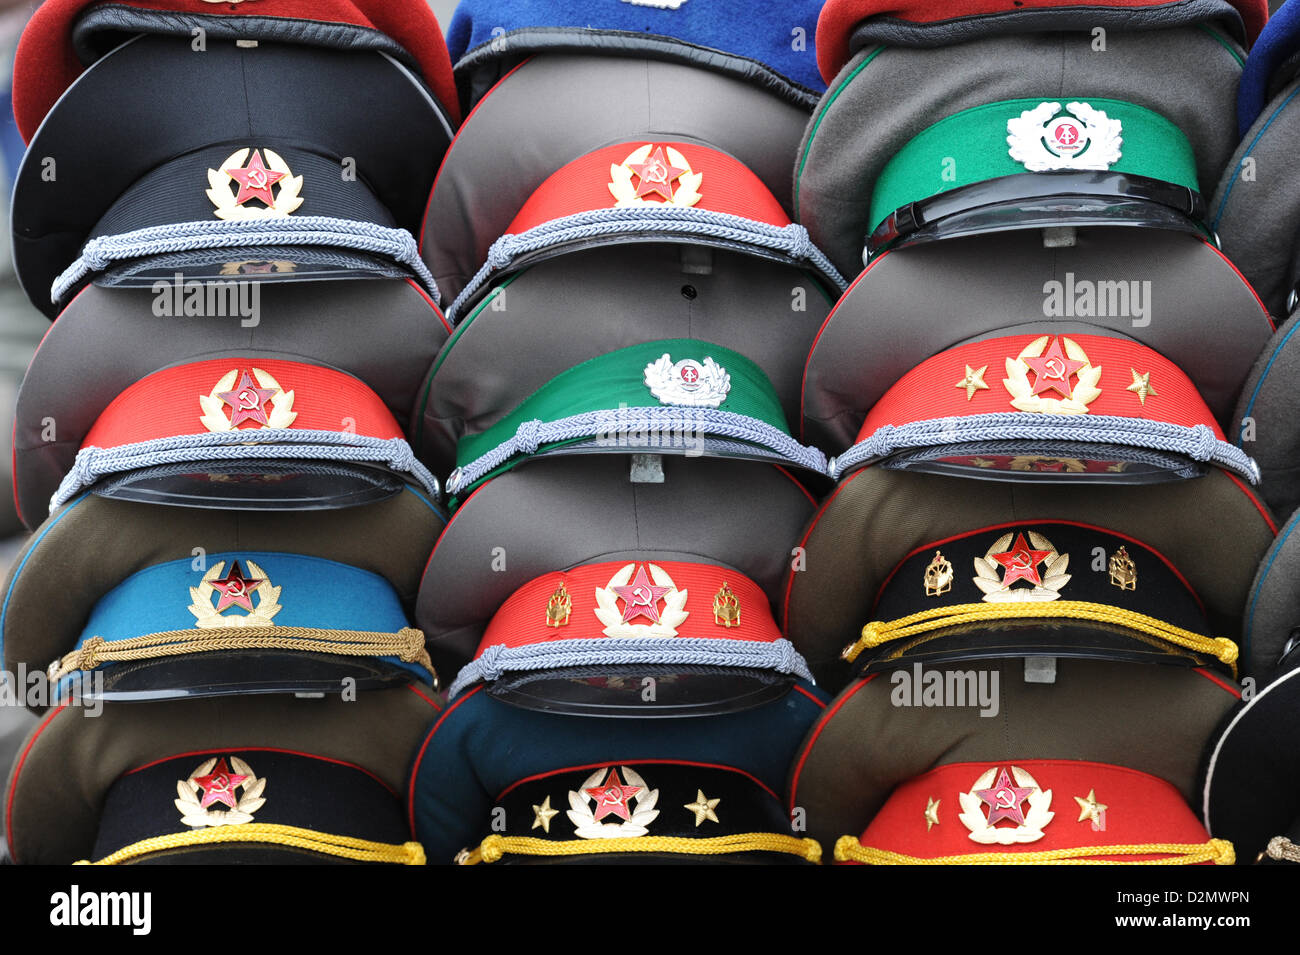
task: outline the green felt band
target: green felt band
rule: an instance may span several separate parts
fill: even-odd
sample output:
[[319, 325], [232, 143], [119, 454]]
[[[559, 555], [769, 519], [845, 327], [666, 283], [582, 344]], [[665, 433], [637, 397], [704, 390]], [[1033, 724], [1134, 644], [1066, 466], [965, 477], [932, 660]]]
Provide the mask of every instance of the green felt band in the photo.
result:
[[[1032, 130], [1040, 124], [1022, 115], [1040, 108], [1045, 101], [1036, 99], [1015, 99], [971, 108], [947, 117], [918, 134], [887, 163], [875, 185], [871, 199], [870, 218], [872, 233], [889, 215], [908, 205], [952, 190], [1003, 177], [1032, 173], [1021, 161], [1011, 157], [1009, 122], [1025, 130]], [[1177, 126], [1164, 117], [1144, 107], [1113, 99], [1097, 98], [1078, 101], [1062, 97], [1047, 102], [1060, 105], [1051, 120], [1067, 117], [1082, 129], [1085, 124], [1067, 108], [1081, 104], [1104, 113], [1107, 120], [1120, 122], [1120, 158], [1101, 169], [1172, 183], [1199, 192], [1194, 153], [1190, 142]], [[1102, 147], [1104, 136], [1092, 137], [1076, 158], [1083, 160], [1091, 149]], [[1050, 157], [1046, 146], [1029, 150]]]
[[789, 434], [789, 428], [774, 389], [764, 372], [751, 360], [727, 348], [695, 340], [671, 339], [631, 346], [592, 359], [564, 371], [529, 396], [507, 416], [482, 433], [463, 437], [457, 447], [457, 463], [462, 466], [483, 456], [515, 435], [521, 423], [531, 421], [552, 422], [582, 414], [626, 408], [667, 407], [691, 407], [671, 400], [661, 401], [647, 383], [647, 368], [667, 355], [669, 364], [692, 358], [703, 365], [709, 358], [730, 376], [730, 387], [720, 404], [695, 407], [759, 420]]

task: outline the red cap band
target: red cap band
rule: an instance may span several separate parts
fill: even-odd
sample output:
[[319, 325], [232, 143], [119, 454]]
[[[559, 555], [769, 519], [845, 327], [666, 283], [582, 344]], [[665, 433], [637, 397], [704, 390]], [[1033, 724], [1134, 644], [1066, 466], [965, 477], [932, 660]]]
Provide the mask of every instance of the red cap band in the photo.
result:
[[776, 199], [757, 176], [737, 160], [717, 150], [688, 142], [628, 142], [599, 149], [565, 165], [541, 183], [505, 231], [517, 235], [547, 222], [578, 213], [641, 202], [654, 206], [674, 205], [741, 217], [783, 228], [791, 222]]
[[[1174, 786], [1145, 772], [1095, 762], [1035, 759], [993, 763], [956, 763], [939, 767], [896, 788], [862, 836], [861, 845], [923, 859], [981, 853], [1028, 853], [1089, 847], [1162, 844], [1194, 845], [1207, 842], [1207, 832]], [[1088, 857], [1130, 862], [1167, 859], [1168, 854], [1107, 856], [1101, 853]]]
[[1222, 441], [1223, 433], [1190, 379], [1174, 364], [1146, 346], [1130, 340], [1092, 335], [1022, 335], [989, 339], [953, 348], [927, 359], [894, 384], [869, 412], [856, 440], [864, 441], [883, 426], [996, 413], [1035, 412], [1059, 415], [1061, 423], [1068, 423], [1068, 413], [1125, 417], [1188, 427], [1205, 424]]
[[477, 651], [476, 658], [492, 645], [512, 648], [570, 640], [599, 639], [603, 637], [718, 639], [771, 643], [783, 638], [772, 617], [766, 595], [756, 583], [732, 570], [713, 565], [668, 561], [615, 561], [580, 566], [570, 571], [548, 573], [527, 583], [504, 602], [488, 626]]
[[404, 437], [391, 412], [371, 389], [356, 378], [333, 369], [297, 362], [236, 355], [171, 367], [149, 375], [131, 385], [107, 406], [85, 437], [81, 447], [114, 448], [156, 439], [236, 429], [251, 433], [269, 427], [353, 433], [383, 439]]

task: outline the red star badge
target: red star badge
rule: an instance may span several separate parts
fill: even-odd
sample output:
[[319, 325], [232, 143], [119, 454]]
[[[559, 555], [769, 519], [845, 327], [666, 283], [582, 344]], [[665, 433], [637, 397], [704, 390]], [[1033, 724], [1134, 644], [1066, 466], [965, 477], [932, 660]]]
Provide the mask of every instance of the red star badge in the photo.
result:
[[998, 821], [1005, 818], [1019, 825], [1023, 825], [1025, 821], [1022, 805], [1034, 791], [1032, 787], [1018, 787], [1013, 784], [1007, 769], [1002, 768], [992, 788], [975, 791], [980, 799], [989, 805], [988, 823], [991, 827]]
[[231, 605], [238, 605], [252, 612], [253, 608], [251, 600], [252, 593], [266, 581], [263, 579], [243, 577], [239, 562], [234, 561], [226, 578], [211, 581], [211, 585], [221, 594], [215, 609], [219, 613]]
[[640, 565], [635, 577], [628, 585], [611, 587], [625, 605], [621, 622], [625, 623], [639, 616], [644, 616], [656, 624], [661, 621], [657, 602], [673, 588], [656, 586], [651, 581], [646, 572], [645, 565]]
[[613, 814], [626, 821], [630, 819], [629, 799], [641, 791], [641, 787], [624, 785], [618, 775], [616, 768], [611, 768], [603, 785], [597, 787], [585, 789], [585, 793], [596, 801], [594, 818], [597, 822], [607, 815]]
[[249, 776], [232, 773], [225, 758], [221, 757], [211, 774], [193, 777], [193, 781], [200, 786], [203, 791], [201, 807], [205, 809], [217, 801], [232, 809], [236, 809], [235, 788], [247, 780]]
[[1071, 399], [1073, 390], [1069, 382], [1070, 378], [1087, 365], [1086, 361], [1071, 360], [1064, 354], [1060, 337], [1056, 337], [1044, 354], [1036, 358], [1027, 357], [1022, 360], [1036, 373], [1036, 380], [1031, 393], [1034, 397], [1048, 390], [1055, 390], [1065, 399]]
[[671, 202], [673, 198], [672, 183], [689, 169], [674, 166], [666, 160], [663, 147], [657, 146], [650, 157], [643, 163], [631, 163], [630, 168], [641, 178], [636, 194], [639, 199], [653, 193], [659, 195], [666, 201]]
[[259, 150], [253, 148], [251, 158], [246, 166], [222, 170], [240, 184], [235, 204], [241, 205], [254, 198], [260, 199], [269, 207], [274, 206], [275, 200], [270, 188], [284, 178], [285, 173], [268, 169], [264, 164]]
[[1036, 566], [1051, 556], [1052, 550], [1034, 550], [1028, 546], [1024, 533], [1020, 532], [1017, 537], [1010, 551], [989, 555], [995, 561], [1007, 569], [1003, 581], [1003, 586], [1008, 587], [1017, 580], [1024, 579], [1036, 585], [1041, 585], [1042, 580]]
[[221, 392], [217, 395], [231, 407], [231, 426], [236, 429], [245, 421], [252, 421], [259, 425], [268, 426], [267, 404], [277, 393], [276, 389], [259, 388], [248, 371], [244, 371], [236, 388], [227, 392]]

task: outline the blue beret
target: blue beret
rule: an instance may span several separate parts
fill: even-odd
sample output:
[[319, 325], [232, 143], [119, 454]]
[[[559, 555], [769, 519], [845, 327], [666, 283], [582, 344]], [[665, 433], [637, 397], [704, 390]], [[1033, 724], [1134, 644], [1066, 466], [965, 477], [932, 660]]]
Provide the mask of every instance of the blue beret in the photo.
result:
[[449, 25], [447, 43], [457, 73], [504, 55], [545, 50], [591, 49], [601, 52], [674, 59], [750, 79], [811, 108], [825, 89], [816, 61], [813, 43], [822, 0], [790, 0], [782, 4], [760, 5], [748, 0], [624, 0], [594, 9], [588, 0], [461, 0]]
[[1244, 137], [1264, 109], [1269, 95], [1270, 80], [1275, 70], [1300, 48], [1300, 3], [1290, 0], [1271, 16], [1252, 49], [1245, 65], [1238, 90], [1238, 120], [1239, 134]]

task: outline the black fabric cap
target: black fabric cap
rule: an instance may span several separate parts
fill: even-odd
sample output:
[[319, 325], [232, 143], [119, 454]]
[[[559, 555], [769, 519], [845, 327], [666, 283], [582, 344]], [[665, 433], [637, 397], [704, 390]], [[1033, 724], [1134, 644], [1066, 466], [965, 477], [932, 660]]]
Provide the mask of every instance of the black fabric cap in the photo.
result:
[[[1212, 636], [1199, 601], [1175, 568], [1142, 544], [1099, 529], [1065, 522], [1036, 521], [982, 529], [920, 547], [901, 561], [882, 587], [870, 620], [884, 623], [939, 608], [973, 606], [992, 609], [1045, 608], [1059, 601], [1083, 602], [1143, 615], [1203, 636]], [[914, 660], [932, 662], [1046, 655], [1204, 666], [1218, 663], [1211, 654], [1198, 654], [1121, 625], [1083, 620], [1068, 616], [1045, 618], [1015, 618], [960, 624], [885, 643], [857, 659], [869, 671], [889, 669]]]
[[[235, 810], [218, 798], [205, 808], [200, 803], [216, 791], [238, 805], [259, 782], [265, 782], [259, 796], [265, 802], [251, 812], [253, 823], [283, 825], [388, 844], [401, 844], [410, 840], [399, 797], [379, 780], [361, 768], [330, 759], [268, 749], [186, 753], [127, 772], [112, 784], [105, 797], [92, 861], [147, 839], [206, 828], [186, 825], [176, 804], [180, 785], [193, 793], [194, 815], [208, 813], [215, 817]], [[168, 864], [283, 862], [321, 863], [345, 860], [278, 846], [228, 843], [157, 852], [140, 861]], [[195, 793], [188, 780], [212, 759], [217, 763], [202, 776], [228, 774], [226, 780], [218, 778]], [[256, 777], [229, 786], [229, 795], [220, 787], [239, 775], [230, 761], [239, 759]]]
[[1238, 706], [1225, 718], [1223, 731], [1210, 748], [1203, 792], [1204, 822], [1211, 835], [1232, 841], [1240, 864], [1253, 863], [1274, 837], [1293, 833], [1300, 815], [1300, 737], [1296, 715], [1300, 708], [1300, 669], [1287, 672]]
[[16, 266], [21, 284], [36, 305], [50, 315], [49, 289], [54, 278], [76, 259], [86, 239], [93, 234], [173, 221], [219, 221], [208, 198], [208, 171], [238, 149], [270, 147], [284, 158], [294, 174], [304, 176], [298, 215], [335, 215], [369, 221], [388, 210], [381, 223], [418, 232], [433, 176], [451, 133], [430, 94], [410, 73], [380, 52], [344, 52], [268, 42], [249, 49], [226, 41], [210, 42], [205, 52], [193, 52], [187, 40], [142, 35], [95, 63], [64, 95], [35, 134], [17, 177], [13, 206]]
[[[720, 766], [648, 761], [568, 768], [518, 782], [497, 799], [507, 825], [503, 836], [529, 837], [557, 843], [595, 837], [578, 834], [602, 826], [615, 836], [619, 826], [653, 821], [653, 836], [691, 840], [755, 834], [796, 835], [777, 795], [742, 771]], [[504, 853], [499, 864], [806, 864], [806, 860], [782, 852], [748, 851], [716, 854], [657, 852], [595, 853], [561, 856]], [[618, 805], [611, 807], [586, 790], [616, 786], [608, 799]], [[541, 805], [562, 810], [543, 825], [537, 822]]]

